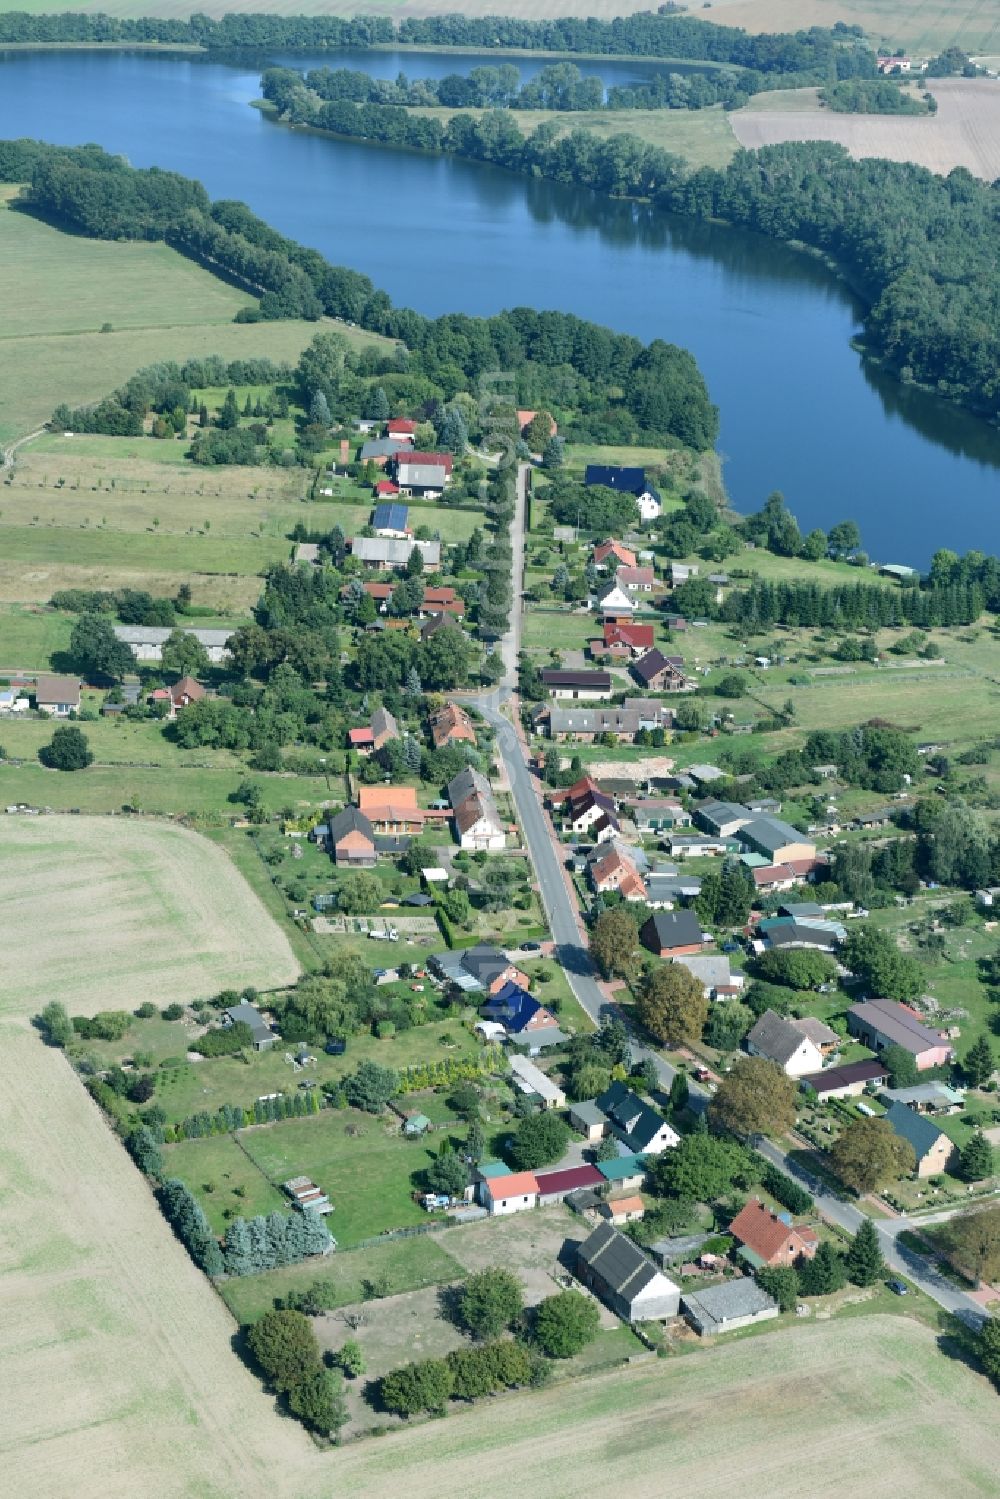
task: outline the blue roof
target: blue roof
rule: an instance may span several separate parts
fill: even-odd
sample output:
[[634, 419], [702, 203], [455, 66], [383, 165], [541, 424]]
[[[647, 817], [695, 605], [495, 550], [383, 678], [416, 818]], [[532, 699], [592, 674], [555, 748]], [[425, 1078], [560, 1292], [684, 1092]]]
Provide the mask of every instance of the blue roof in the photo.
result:
[[376, 530], [383, 529], [405, 531], [408, 523], [408, 507], [404, 504], [396, 502], [384, 502], [376, 505], [373, 510], [372, 523]]
[[618, 467], [592, 464], [586, 466], [584, 482], [586, 486], [599, 485], [635, 495], [643, 493], [646, 488], [645, 469], [640, 467]]
[[509, 981], [481, 1007], [481, 1012], [486, 1018], [503, 1023], [510, 1032], [517, 1033], [526, 1026], [542, 1006], [526, 991], [512, 981]]

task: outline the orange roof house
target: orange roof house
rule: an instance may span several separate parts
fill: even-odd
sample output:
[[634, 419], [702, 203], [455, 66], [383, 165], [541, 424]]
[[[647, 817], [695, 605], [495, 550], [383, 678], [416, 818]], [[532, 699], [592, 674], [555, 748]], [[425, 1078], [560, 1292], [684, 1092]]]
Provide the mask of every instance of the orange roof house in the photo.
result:
[[538, 1204], [539, 1185], [534, 1173], [527, 1171], [487, 1178], [483, 1185], [485, 1204], [493, 1215], [502, 1215], [533, 1208]]
[[426, 818], [424, 810], [417, 805], [415, 788], [408, 786], [360, 786], [358, 790], [358, 809], [368, 818], [376, 832], [386, 834], [418, 834], [422, 831]]
[[476, 736], [472, 721], [464, 709], [456, 704], [448, 703], [431, 715], [429, 721], [434, 748], [440, 748], [449, 744], [463, 741], [476, 745]]
[[752, 1262], [772, 1266], [791, 1266], [802, 1258], [811, 1259], [815, 1254], [819, 1239], [813, 1229], [805, 1225], [793, 1225], [785, 1215], [780, 1216], [769, 1209], [758, 1198], [751, 1198], [731, 1223], [729, 1231], [749, 1253]]
[[600, 567], [610, 560], [616, 565], [634, 568], [637, 564], [636, 553], [613, 538], [609, 538], [594, 547], [593, 558], [595, 566]]

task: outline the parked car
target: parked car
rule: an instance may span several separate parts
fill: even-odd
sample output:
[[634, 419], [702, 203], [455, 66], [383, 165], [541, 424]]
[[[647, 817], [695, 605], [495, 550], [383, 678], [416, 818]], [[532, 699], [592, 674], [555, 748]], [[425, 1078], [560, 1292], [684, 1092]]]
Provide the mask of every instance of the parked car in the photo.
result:
[[370, 930], [367, 935], [370, 940], [388, 941], [395, 942], [399, 940], [399, 933], [395, 928], [390, 928], [384, 931]]
[[537, 941], [530, 940], [521, 942], [521, 950], [533, 952], [540, 951], [541, 944]]
[[324, 1050], [327, 1054], [335, 1056], [343, 1055], [346, 1051], [347, 1047], [346, 1039], [341, 1037], [332, 1037], [327, 1040]]
[[889, 1290], [898, 1296], [903, 1296], [909, 1293], [909, 1288], [905, 1283], [897, 1279], [892, 1279], [887, 1282], [887, 1286]]

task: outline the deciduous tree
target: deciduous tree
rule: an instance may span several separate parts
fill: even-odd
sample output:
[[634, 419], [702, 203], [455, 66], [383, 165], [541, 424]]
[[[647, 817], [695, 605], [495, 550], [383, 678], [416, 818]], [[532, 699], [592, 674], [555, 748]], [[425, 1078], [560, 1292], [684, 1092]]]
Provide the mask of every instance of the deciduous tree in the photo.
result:
[[709, 1106], [709, 1114], [714, 1124], [737, 1135], [766, 1134], [781, 1134], [791, 1127], [796, 1117], [796, 1085], [774, 1061], [760, 1057], [741, 1057], [734, 1063], [731, 1071], [723, 1079]]
[[590, 935], [590, 953], [605, 978], [620, 977], [630, 979], [638, 969], [639, 943], [638, 927], [632, 914], [621, 906], [601, 913]]
[[530, 1115], [522, 1120], [511, 1142], [510, 1155], [513, 1164], [519, 1170], [532, 1170], [559, 1160], [566, 1151], [570, 1134], [568, 1125], [556, 1112], [543, 1111]]
[[463, 1323], [476, 1337], [485, 1340], [492, 1339], [514, 1324], [523, 1311], [523, 1297], [521, 1284], [517, 1276], [507, 1269], [496, 1267], [478, 1272], [468, 1277], [460, 1293], [459, 1308]]
[[596, 1303], [575, 1290], [566, 1290], [545, 1298], [537, 1307], [533, 1327], [534, 1336], [539, 1346], [549, 1357], [561, 1359], [572, 1357], [593, 1340], [599, 1328], [599, 1312]]
[[636, 1005], [637, 1015], [644, 1026], [659, 1042], [672, 1045], [699, 1041], [708, 1015], [709, 1003], [700, 980], [681, 964], [669, 963], [653, 971], [639, 993]]
[[916, 1165], [914, 1147], [898, 1136], [885, 1118], [859, 1118], [846, 1126], [830, 1149], [831, 1164], [842, 1181], [860, 1195], [873, 1191], [913, 1171]]

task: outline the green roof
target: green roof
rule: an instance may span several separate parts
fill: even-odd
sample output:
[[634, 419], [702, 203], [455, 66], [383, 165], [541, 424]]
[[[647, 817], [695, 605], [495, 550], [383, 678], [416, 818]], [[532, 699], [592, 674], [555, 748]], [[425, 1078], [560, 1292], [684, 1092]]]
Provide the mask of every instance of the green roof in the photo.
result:
[[404, 1131], [408, 1133], [422, 1133], [431, 1126], [431, 1121], [425, 1114], [416, 1114], [407, 1119], [404, 1126]]
[[478, 1168], [480, 1174], [483, 1178], [490, 1179], [508, 1176], [512, 1174], [508, 1165], [502, 1161], [492, 1160], [481, 1163]]
[[597, 1168], [607, 1181], [611, 1182], [625, 1179], [645, 1172], [645, 1157], [638, 1155], [631, 1154], [606, 1161], [596, 1162]]

